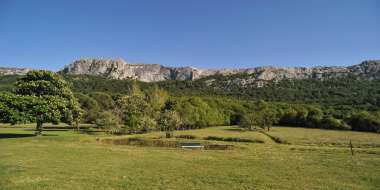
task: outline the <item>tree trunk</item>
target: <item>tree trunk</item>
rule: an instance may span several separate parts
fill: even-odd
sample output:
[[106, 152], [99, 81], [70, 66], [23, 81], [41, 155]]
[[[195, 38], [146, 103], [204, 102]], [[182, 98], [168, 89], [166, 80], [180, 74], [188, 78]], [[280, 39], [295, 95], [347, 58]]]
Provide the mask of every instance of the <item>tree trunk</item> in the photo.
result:
[[38, 136], [42, 135], [43, 125], [44, 124], [40, 121], [37, 121], [37, 123], [35, 135]]
[[79, 122], [75, 122], [76, 127], [78, 132], [80, 132], [80, 129]]
[[171, 132], [170, 131], [166, 131], [166, 138], [171, 138]]

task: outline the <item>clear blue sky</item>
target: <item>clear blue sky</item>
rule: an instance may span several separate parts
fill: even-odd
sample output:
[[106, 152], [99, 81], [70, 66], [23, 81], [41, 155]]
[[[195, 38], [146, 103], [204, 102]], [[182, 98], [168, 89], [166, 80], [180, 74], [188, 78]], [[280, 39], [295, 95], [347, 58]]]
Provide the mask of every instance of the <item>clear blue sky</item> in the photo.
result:
[[133, 1], [99, 0], [0, 0], [0, 66], [41, 68], [53, 70], [58, 70], [75, 59], [83, 57], [120, 57], [133, 62], [155, 63], [171, 66], [190, 66], [206, 68], [231, 68], [252, 67], [266, 65], [287, 66], [347, 65], [356, 64], [365, 59], [380, 59], [380, 0], [374, 0], [137, 0]]

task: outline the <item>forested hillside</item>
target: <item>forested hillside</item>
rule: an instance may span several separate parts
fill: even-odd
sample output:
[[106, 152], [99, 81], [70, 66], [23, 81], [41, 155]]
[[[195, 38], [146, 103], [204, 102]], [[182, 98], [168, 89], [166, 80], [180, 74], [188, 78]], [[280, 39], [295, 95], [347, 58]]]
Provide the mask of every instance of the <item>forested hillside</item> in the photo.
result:
[[[363, 130], [375, 132], [379, 130], [380, 122], [378, 118], [380, 105], [380, 80], [360, 80], [350, 77], [346, 77], [322, 80], [288, 80], [264, 82], [260, 88], [255, 84], [248, 85], [241, 82], [250, 78], [248, 74], [225, 76], [216, 75], [192, 81], [167, 81], [152, 83], [139, 82], [134, 80], [120, 80], [110, 79], [98, 76], [78, 75], [63, 75], [64, 79], [69, 82], [84, 111], [83, 123], [95, 123], [98, 118], [107, 118], [116, 123], [123, 123], [127, 126], [136, 121], [152, 122], [159, 119], [161, 110], [175, 110], [178, 114], [182, 121], [181, 128], [199, 128], [209, 126], [243, 124], [249, 120], [250, 114], [255, 113], [260, 113], [263, 106], [270, 110], [270, 115], [275, 118], [273, 122], [280, 125], [323, 128]], [[1, 76], [0, 81], [0, 91], [11, 91], [13, 83], [17, 80], [18, 76]], [[125, 110], [137, 105], [137, 111], [130, 110], [125, 114]], [[131, 114], [141, 119], [130, 120]], [[118, 119], [113, 117], [112, 115], [119, 115]]]
[[[188, 96], [192, 95], [201, 96], [215, 96], [228, 97], [247, 100], [263, 100], [272, 102], [276, 102], [302, 104], [314, 104], [341, 109], [352, 109], [352, 108], [364, 110], [375, 111], [380, 108], [380, 80], [361, 80], [351, 77], [345, 77], [322, 80], [316, 80], [312, 79], [306, 80], [284, 80], [275, 82], [273, 81], [262, 81], [262, 87], [257, 87], [257, 84], [242, 84], [242, 81], [249, 80], [250, 76], [246, 74], [224, 76], [218, 75], [212, 76], [192, 81], [166, 81], [153, 83], [137, 82], [143, 91], [149, 91], [152, 87], [157, 86], [166, 90], [173, 96]], [[87, 94], [95, 92], [104, 92], [111, 95], [124, 94], [128, 94], [131, 89], [132, 80], [118, 80], [105, 78], [100, 76], [78, 75], [64, 75], [64, 78], [71, 83], [74, 92]], [[14, 83], [19, 76], [0, 76], [0, 91], [11, 91]]]
[[257, 85], [243, 85], [239, 82], [233, 82], [249, 78], [249, 75], [234, 75], [232, 76], [215, 76], [193, 81], [174, 81], [160, 82], [159, 85], [176, 95], [213, 95], [226, 96], [244, 99], [262, 99], [266, 101], [270, 101], [303, 104], [318, 104], [324, 106], [342, 107], [347, 106], [353, 108], [373, 110], [377, 110], [380, 105], [380, 80], [359, 80], [352, 77], [345, 77], [322, 80], [316, 80], [312, 79], [304, 80], [294, 80], [270, 81], [262, 81], [262, 87], [257, 87]]

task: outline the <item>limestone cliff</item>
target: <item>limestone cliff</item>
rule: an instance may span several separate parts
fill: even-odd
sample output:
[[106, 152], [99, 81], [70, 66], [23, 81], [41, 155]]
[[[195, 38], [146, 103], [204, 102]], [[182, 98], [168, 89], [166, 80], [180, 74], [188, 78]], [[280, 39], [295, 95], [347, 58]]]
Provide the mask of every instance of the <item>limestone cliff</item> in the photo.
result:
[[193, 69], [189, 67], [178, 68], [174, 68], [166, 67], [156, 64], [130, 64], [121, 59], [81, 59], [75, 61], [71, 64], [65, 67], [62, 72], [68, 74], [78, 74], [99, 75], [109, 77], [115, 79], [136, 79], [142, 81], [148, 82], [168, 80], [193, 80]]
[[121, 59], [80, 59], [65, 67], [62, 72], [68, 74], [77, 74], [100, 75], [116, 79], [136, 79], [141, 81], [150, 82], [169, 80], [193, 80], [213, 75], [224, 75], [247, 74], [251, 77], [245, 81], [239, 81], [242, 83], [249, 83], [257, 81], [262, 81], [290, 79], [320, 79], [351, 75], [359, 77], [363, 79], [380, 79], [380, 61], [365, 61], [360, 64], [347, 67], [313, 67], [309, 68], [305, 67], [291, 67], [287, 68], [273, 67], [260, 67], [244, 69], [200, 69], [189, 67], [181, 67], [177, 68], [173, 67], [167, 67], [156, 64], [134, 64], [128, 63]]
[[0, 67], [0, 75], [24, 75], [29, 71], [32, 69], [24, 68], [12, 68]]
[[[67, 74], [80, 75], [78, 74], [95, 75], [99, 75], [115, 79], [135, 79], [146, 82], [152, 82], [170, 80], [193, 80], [215, 75], [231, 76], [237, 75], [229, 82], [244, 85], [254, 84], [260, 87], [264, 81], [277, 81], [287, 79], [315, 79], [320, 80], [349, 75], [361, 79], [367, 80], [380, 79], [380, 60], [376, 61], [365, 61], [360, 64], [346, 67], [338, 67], [334, 66], [328, 67], [284, 67], [261, 67], [242, 69], [201, 69], [189, 67], [167, 67], [156, 64], [141, 64], [129, 63], [121, 59], [82, 59], [74, 61], [72, 64], [67, 65], [61, 72]], [[20, 68], [6, 68], [0, 67], [0, 75], [23, 75], [32, 69]], [[213, 80], [209, 79], [207, 83], [212, 84]]]

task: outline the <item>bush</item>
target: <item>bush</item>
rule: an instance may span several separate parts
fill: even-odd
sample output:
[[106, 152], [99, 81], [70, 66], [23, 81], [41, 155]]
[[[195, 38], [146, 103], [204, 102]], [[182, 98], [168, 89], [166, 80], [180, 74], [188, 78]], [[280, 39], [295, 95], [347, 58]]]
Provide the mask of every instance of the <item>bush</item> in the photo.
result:
[[147, 116], [142, 116], [144, 117], [141, 117], [139, 124], [139, 128], [142, 132], [146, 132], [156, 129], [157, 125], [157, 123], [154, 119]]
[[263, 141], [259, 140], [246, 139], [242, 138], [232, 137], [222, 137], [212, 136], [208, 136], [203, 139], [208, 140], [220, 141], [235, 142], [241, 142], [258, 143], [264, 143]]
[[123, 145], [146, 146], [144, 147], [164, 147], [175, 148], [179, 146], [177, 141], [168, 141], [155, 139], [155, 140], [150, 139], [138, 138], [123, 138], [121, 139], [102, 139], [101, 142], [106, 144]]
[[97, 127], [101, 128], [108, 132], [112, 134], [119, 133], [121, 133], [121, 130], [119, 126], [120, 122], [120, 119], [113, 114], [113, 113], [109, 111], [104, 111], [106, 112], [102, 112], [98, 115], [98, 119], [96, 119], [95, 123]]
[[320, 121], [319, 128], [326, 129], [343, 130], [349, 130], [352, 128], [344, 122], [340, 120], [334, 118], [330, 116], [324, 118]]
[[380, 133], [380, 119], [377, 117], [367, 112], [360, 112], [362, 113], [355, 114], [348, 119], [348, 124], [351, 125], [353, 131], [360, 131], [375, 132]]
[[211, 144], [206, 144], [208, 145], [204, 145], [204, 149], [207, 150], [229, 150], [233, 149], [234, 146], [232, 145], [227, 145]]

